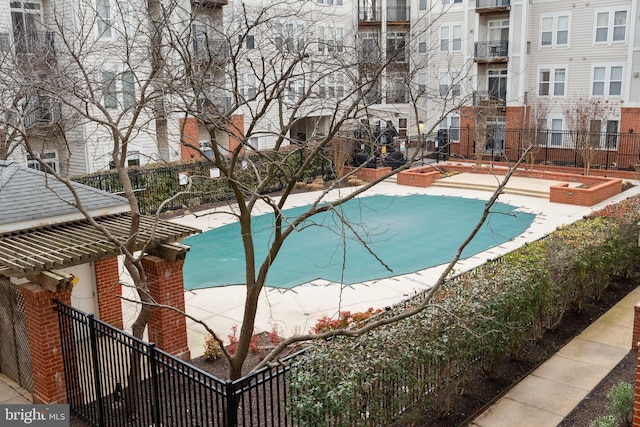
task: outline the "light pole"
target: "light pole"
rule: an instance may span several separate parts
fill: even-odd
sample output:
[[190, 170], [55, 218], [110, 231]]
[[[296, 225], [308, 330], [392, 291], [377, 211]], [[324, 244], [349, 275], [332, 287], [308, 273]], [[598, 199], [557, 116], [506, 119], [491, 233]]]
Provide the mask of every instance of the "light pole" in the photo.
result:
[[425, 125], [423, 121], [419, 121], [418, 123], [418, 127], [419, 135], [418, 134], [419, 139], [419, 143], [421, 147], [421, 166], [424, 166], [424, 156], [425, 144], [424, 137]]

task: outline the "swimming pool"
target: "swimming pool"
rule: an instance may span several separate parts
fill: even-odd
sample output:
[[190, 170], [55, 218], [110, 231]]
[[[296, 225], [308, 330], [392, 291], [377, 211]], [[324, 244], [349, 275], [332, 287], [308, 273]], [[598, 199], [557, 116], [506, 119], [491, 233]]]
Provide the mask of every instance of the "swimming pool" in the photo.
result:
[[[396, 196], [375, 195], [355, 199], [344, 204], [339, 214], [349, 219], [354, 230], [345, 229], [335, 213], [328, 212], [313, 217], [287, 239], [268, 275], [266, 286], [289, 288], [317, 279], [322, 279], [336, 283], [350, 284], [410, 273], [448, 262], [479, 220], [486, 202], [482, 200], [443, 196], [418, 195]], [[238, 223], [232, 223], [185, 239], [183, 243], [191, 247], [184, 266], [185, 289], [198, 289], [244, 283], [244, 258]], [[503, 203], [497, 203], [480, 231], [463, 252], [465, 258], [510, 240], [525, 231], [531, 224], [536, 215], [520, 211], [517, 207]], [[261, 215], [253, 218], [254, 237], [258, 263], [263, 262], [273, 231], [273, 215]], [[387, 270], [356, 238], [356, 234], [365, 240], [368, 246], [392, 271]], [[284, 216], [294, 217], [305, 211], [306, 206], [284, 210]]]

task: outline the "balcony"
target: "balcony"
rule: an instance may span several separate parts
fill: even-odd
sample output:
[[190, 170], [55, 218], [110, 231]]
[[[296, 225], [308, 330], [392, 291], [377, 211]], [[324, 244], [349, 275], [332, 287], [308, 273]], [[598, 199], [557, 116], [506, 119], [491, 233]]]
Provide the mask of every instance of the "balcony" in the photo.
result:
[[200, 100], [201, 112], [213, 114], [218, 115], [224, 115], [230, 111], [231, 107], [232, 101], [230, 97], [213, 97], [211, 98], [205, 98]]
[[12, 33], [0, 33], [0, 51], [5, 52], [14, 51], [16, 55], [31, 55], [45, 57], [55, 57], [55, 34], [52, 32], [16, 32]]
[[228, 0], [191, 0], [191, 4], [196, 7], [209, 8], [214, 8], [221, 7], [227, 5], [228, 5]]
[[400, 90], [388, 90], [386, 96], [386, 103], [389, 104], [407, 103], [409, 100], [408, 92], [404, 89]]
[[200, 66], [205, 68], [209, 65], [213, 65], [226, 63], [230, 57], [229, 44], [224, 40], [218, 40], [208, 39], [205, 37], [198, 36], [193, 39], [193, 58], [195, 63]]
[[476, 12], [480, 14], [493, 13], [497, 13], [506, 11], [510, 10], [510, 0], [476, 0]]
[[61, 104], [58, 102], [46, 97], [39, 97], [34, 100], [33, 105], [30, 105], [25, 114], [24, 123], [25, 128], [32, 128], [50, 125], [51, 124], [57, 121], [61, 118]]
[[410, 22], [410, 6], [387, 6], [387, 22], [393, 23], [394, 22]]
[[359, 16], [358, 14], [359, 23], [365, 24], [368, 23], [380, 23], [382, 20], [382, 14], [381, 7], [360, 7], [359, 10]]
[[508, 62], [508, 41], [491, 41], [487, 42], [476, 42], [474, 50], [474, 60], [478, 63], [499, 63]]
[[495, 108], [500, 109], [506, 106], [506, 94], [494, 93], [487, 91], [473, 91], [473, 105], [477, 107], [484, 107]]

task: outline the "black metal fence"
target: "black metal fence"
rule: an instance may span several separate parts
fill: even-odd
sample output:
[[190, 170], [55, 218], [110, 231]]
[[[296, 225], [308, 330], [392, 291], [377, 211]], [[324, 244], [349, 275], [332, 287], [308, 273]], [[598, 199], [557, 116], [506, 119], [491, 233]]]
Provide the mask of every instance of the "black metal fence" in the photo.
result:
[[293, 422], [287, 414], [286, 405], [288, 401], [287, 388], [290, 368], [287, 361], [299, 354], [294, 354], [277, 366], [267, 367], [234, 381], [223, 381], [196, 367], [130, 335], [61, 302], [56, 302], [59, 322], [68, 402], [72, 411], [94, 426], [139, 426], [160, 425], [178, 427], [292, 426]]
[[[212, 164], [206, 161], [198, 161], [157, 166], [129, 168], [128, 174], [137, 197], [139, 209], [143, 214], [155, 214], [162, 205], [161, 211], [180, 209], [186, 207], [190, 208], [233, 199], [233, 194], [225, 176], [216, 177]], [[270, 161], [276, 161], [279, 165], [276, 174], [271, 177], [267, 186], [261, 190], [266, 193], [282, 190], [287, 185], [293, 174], [297, 172], [305, 160], [306, 150], [300, 149], [292, 152], [274, 153], [254, 157], [250, 159], [255, 167], [248, 167], [238, 173], [236, 177], [249, 189], [257, 186], [258, 181], [255, 176], [256, 169], [262, 178], [269, 175], [266, 170]], [[76, 182], [123, 196], [124, 190], [116, 170], [72, 178]], [[329, 153], [315, 157], [312, 163], [304, 172], [303, 180], [309, 182], [318, 177], [328, 180], [335, 178], [335, 169]], [[189, 193], [170, 199], [186, 188], [186, 181], [183, 177], [189, 176], [193, 184]]]
[[583, 168], [587, 165], [593, 169], [624, 170], [635, 171], [640, 164], [640, 133], [600, 132], [578, 132], [563, 130], [507, 129], [501, 126], [487, 126], [480, 135], [474, 129], [462, 128], [449, 128], [448, 132], [451, 152], [464, 158], [476, 158], [477, 149], [482, 149], [482, 155], [495, 160], [506, 160], [514, 161], [521, 157], [526, 149], [531, 147], [527, 159], [528, 163]]

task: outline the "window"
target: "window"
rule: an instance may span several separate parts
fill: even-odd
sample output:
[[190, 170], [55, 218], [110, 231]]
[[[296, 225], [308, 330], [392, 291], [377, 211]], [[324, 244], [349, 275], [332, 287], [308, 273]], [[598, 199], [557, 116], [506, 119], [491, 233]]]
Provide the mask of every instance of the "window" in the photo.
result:
[[259, 137], [249, 137], [249, 144], [253, 149], [258, 150], [259, 148]]
[[442, 4], [445, 5], [455, 4], [462, 3], [462, 0], [442, 0]]
[[140, 166], [140, 153], [137, 151], [131, 151], [127, 156], [127, 166], [131, 167], [132, 166]]
[[305, 49], [305, 41], [304, 26], [300, 24], [286, 23], [275, 26], [275, 32], [274, 43], [277, 50], [281, 52], [298, 50], [300, 52]]
[[103, 104], [105, 108], [117, 108], [118, 104], [116, 82], [116, 73], [111, 71], [102, 71], [102, 82], [103, 100]]
[[257, 94], [256, 85], [256, 75], [249, 73], [243, 75], [243, 78], [241, 82], [241, 87], [240, 94], [243, 96], [245, 101], [250, 100], [255, 98]]
[[462, 29], [462, 25], [454, 25], [452, 26], [442, 26], [440, 30], [440, 49], [442, 52], [457, 51], [461, 51]]
[[372, 32], [360, 32], [359, 35], [360, 47], [359, 56], [359, 60], [365, 62], [376, 61], [380, 60], [380, 53], [379, 38], [378, 33]]
[[336, 28], [319, 26], [317, 30], [318, 30], [318, 34], [317, 43], [319, 52], [325, 52], [325, 48], [328, 53], [338, 52], [344, 52], [343, 28]]
[[427, 73], [421, 72], [422, 73], [418, 73], [417, 77], [418, 87], [418, 91], [417, 96], [422, 96], [426, 94], [427, 88]]
[[112, 38], [112, 24], [111, 15], [110, 0], [96, 0], [96, 17], [98, 34], [98, 38]]
[[551, 119], [551, 134], [550, 145], [556, 147], [562, 146], [562, 141], [563, 133], [562, 135], [563, 125], [563, 119]]
[[343, 98], [345, 94], [344, 74], [340, 72], [329, 74], [324, 78], [324, 88], [322, 91], [326, 97], [331, 98]]
[[37, 159], [39, 158], [56, 172], [59, 172], [59, 163], [57, 153], [57, 151], [53, 150], [48, 150], [38, 153], [33, 157], [27, 153], [27, 166], [32, 169], [40, 171], [44, 171]]
[[427, 9], [427, 0], [419, 0], [419, 10], [424, 11], [428, 10]]
[[135, 102], [135, 77], [133, 73], [129, 71], [121, 73], [121, 77], [122, 87], [123, 107], [126, 108], [131, 107]]
[[387, 34], [387, 60], [392, 60], [395, 62], [403, 63], [406, 62], [406, 47], [405, 43], [406, 37], [406, 33], [402, 32], [394, 33], [396, 32], [392, 32]]
[[538, 91], [538, 95], [543, 96], [565, 96], [566, 76], [566, 68], [556, 68], [554, 69], [541, 69], [539, 72]]
[[120, 107], [125, 108], [131, 107], [135, 102], [135, 75], [130, 71], [119, 73], [114, 71], [106, 70], [102, 72], [103, 104], [105, 108], [116, 108]]
[[626, 10], [612, 10], [608, 11], [597, 11], [595, 18], [595, 43], [609, 43], [617, 41], [626, 41], [626, 33], [628, 14]]
[[567, 13], [562, 15], [544, 16], [541, 19], [541, 46], [567, 46], [569, 37], [570, 17]]
[[243, 46], [247, 49], [254, 49], [255, 47], [255, 40], [254, 35], [248, 34], [244, 35], [238, 35], [238, 43], [242, 48]]
[[449, 141], [459, 142], [460, 138], [460, 116], [449, 116], [451, 117], [446, 117], [441, 121], [439, 126], [442, 130], [447, 129], [448, 131]]
[[426, 38], [422, 37], [420, 37], [418, 41], [418, 53], [425, 54], [423, 53], [427, 53], [427, 42]]
[[460, 97], [460, 85], [458, 82], [452, 83], [451, 75], [449, 71], [440, 71], [439, 76], [439, 90], [440, 96], [447, 97]]
[[597, 66], [593, 68], [592, 89], [592, 96], [621, 96], [622, 90], [623, 66], [619, 65], [611, 66], [601, 65], [603, 66]]

